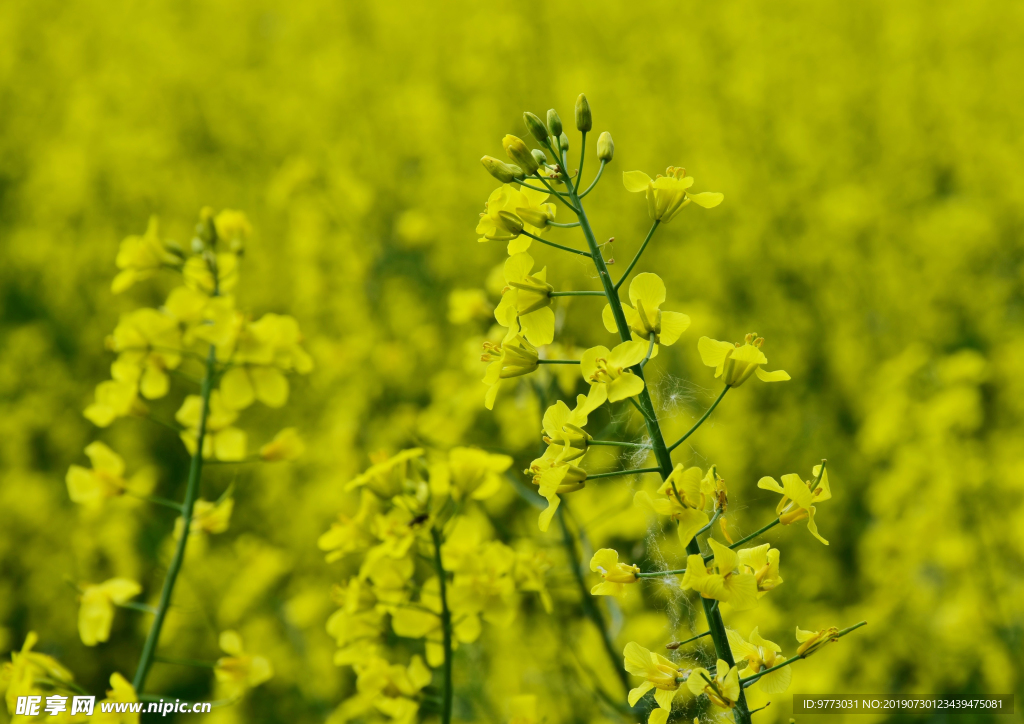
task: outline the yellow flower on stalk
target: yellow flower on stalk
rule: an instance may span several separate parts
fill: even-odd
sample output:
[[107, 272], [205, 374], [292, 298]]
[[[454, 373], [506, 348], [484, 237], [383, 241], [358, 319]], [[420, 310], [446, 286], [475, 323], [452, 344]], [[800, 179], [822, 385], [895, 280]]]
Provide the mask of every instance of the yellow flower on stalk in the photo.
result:
[[614, 549], [603, 548], [595, 552], [590, 562], [591, 571], [599, 573], [602, 578], [602, 582], [592, 587], [591, 595], [611, 595], [620, 596], [624, 594], [626, 584], [635, 583], [638, 579], [636, 574], [640, 572], [639, 566], [618, 562], [618, 554]]
[[647, 198], [650, 218], [666, 223], [672, 220], [680, 210], [692, 202], [705, 208], [712, 208], [720, 204], [724, 198], [723, 194], [715, 192], [707, 192], [692, 194], [687, 191], [695, 180], [685, 175], [685, 169], [680, 167], [668, 167], [664, 176], [659, 173], [654, 181], [643, 171], [631, 171], [623, 173], [624, 185], [628, 191], [636, 193], [644, 192]]
[[40, 692], [35, 681], [45, 678], [63, 685], [73, 681], [73, 674], [65, 667], [52, 657], [32, 650], [38, 641], [38, 634], [31, 630], [27, 635], [20, 651], [11, 651], [11, 661], [0, 668], [0, 685], [6, 685], [5, 700], [9, 712], [15, 712], [18, 696], [38, 695]]
[[111, 287], [113, 294], [119, 294], [134, 284], [151, 276], [163, 266], [181, 266], [181, 257], [170, 252], [161, 241], [159, 235], [159, 225], [157, 217], [153, 216], [149, 220], [146, 232], [140, 236], [128, 236], [121, 243], [115, 262], [117, 267], [122, 270], [114, 278]]
[[709, 518], [706, 512], [707, 504], [714, 496], [714, 487], [709, 488], [707, 479], [698, 467], [684, 468], [683, 464], [677, 464], [672, 472], [659, 488], [658, 497], [653, 498], [645, 491], [638, 491], [634, 496], [634, 505], [647, 508], [659, 514], [668, 516], [677, 523], [677, 531], [681, 545], [686, 547], [699, 530], [709, 524]]
[[87, 721], [103, 724], [139, 724], [140, 718], [139, 713], [128, 710], [121, 712], [115, 711], [103, 713], [103, 703], [127, 704], [138, 703], [137, 693], [131, 683], [120, 673], [115, 672], [109, 679], [111, 689], [107, 691], [107, 698], [96, 704], [94, 711], [94, 717]]
[[738, 612], [755, 607], [758, 601], [756, 580], [753, 574], [740, 572], [739, 558], [735, 552], [713, 539], [708, 540], [715, 557], [710, 567], [706, 565], [701, 555], [688, 555], [686, 571], [681, 582], [681, 588], [697, 590], [703, 598], [710, 598], [731, 604]]
[[[629, 289], [629, 297], [632, 305], [623, 303], [622, 308], [634, 339], [653, 340], [656, 345], [671, 346], [690, 325], [690, 318], [686, 314], [660, 310], [666, 298], [666, 288], [664, 282], [658, 275], [651, 273], [640, 273], [631, 281]], [[605, 328], [611, 333], [618, 332], [611, 306], [606, 304], [602, 316]]]
[[[225, 405], [219, 390], [214, 390], [210, 397], [202, 454], [204, 458], [212, 458], [224, 461], [236, 461], [244, 459], [246, 455], [247, 438], [245, 432], [232, 426], [239, 414]], [[174, 417], [185, 428], [180, 436], [190, 454], [195, 454], [197, 448], [198, 434], [203, 408], [203, 399], [197, 395], [188, 395]]]
[[245, 213], [240, 211], [229, 209], [224, 209], [217, 214], [213, 220], [218, 239], [227, 244], [229, 249], [236, 253], [242, 251], [252, 231], [251, 225]]
[[217, 659], [214, 669], [215, 678], [226, 688], [229, 698], [240, 695], [244, 690], [258, 686], [271, 678], [274, 673], [270, 661], [264, 657], [250, 655], [245, 652], [241, 636], [235, 630], [224, 630], [219, 637], [219, 646], [228, 656]]
[[258, 320], [242, 327], [239, 334], [232, 358], [233, 367], [223, 376], [220, 387], [225, 404], [232, 409], [241, 410], [258, 400], [269, 407], [278, 408], [286, 404], [289, 394], [289, 383], [282, 371], [294, 371], [303, 375], [312, 370], [313, 361], [301, 346], [302, 337], [297, 321], [289, 315], [267, 314]]
[[560, 400], [546, 410], [542, 419], [543, 441], [548, 444], [571, 448], [565, 451], [561, 459], [566, 462], [577, 459], [586, 453], [591, 436], [583, 429], [587, 424], [589, 415], [596, 407], [591, 399], [583, 395], [578, 395], [575, 408], [570, 410], [567, 404]]
[[551, 307], [553, 299], [550, 295], [554, 288], [546, 280], [546, 268], [541, 270], [534, 275], [529, 274], [534, 265], [534, 260], [526, 251], [512, 255], [504, 263], [504, 276], [507, 285], [503, 291], [501, 301], [495, 311], [495, 317], [500, 324], [507, 327], [512, 320], [518, 320], [523, 336], [535, 346], [543, 346], [551, 343], [554, 338], [555, 315]]
[[434, 495], [441, 496], [449, 494], [457, 500], [467, 497], [477, 501], [487, 499], [499, 491], [503, 481], [502, 475], [511, 465], [514, 459], [507, 455], [489, 453], [478, 448], [456, 447], [449, 452], [448, 460], [432, 466], [430, 476], [430, 487]]
[[754, 575], [757, 584], [758, 598], [762, 597], [768, 592], [784, 582], [780, 575], [780, 550], [771, 548], [767, 543], [760, 546], [738, 550], [738, 554], [741, 570]]
[[[781, 654], [780, 646], [761, 637], [756, 626], [749, 636], [749, 641], [744, 639], [737, 631], [727, 630], [729, 644], [737, 665], [746, 662], [746, 667], [742, 674], [746, 678], [782, 663], [786, 660]], [[755, 683], [765, 694], [777, 694], [785, 692], [789, 688], [792, 678], [792, 668], [787, 666], [762, 676]]]
[[127, 481], [124, 476], [125, 466], [124, 459], [102, 442], [94, 441], [84, 449], [91, 462], [93, 468], [89, 469], [76, 465], [71, 465], [66, 476], [66, 482], [71, 500], [76, 503], [96, 507], [108, 498], [120, 496], [129, 491], [140, 495], [147, 494], [151, 489], [154, 481], [150, 471], [141, 471]]
[[219, 294], [224, 294], [231, 291], [237, 285], [239, 260], [235, 252], [221, 252], [192, 256], [188, 258], [182, 270], [184, 282], [190, 288], [208, 295]]
[[737, 666], [730, 667], [724, 660], [719, 659], [716, 664], [716, 674], [713, 678], [706, 669], [698, 668], [692, 671], [687, 681], [688, 688], [695, 696], [706, 695], [713, 704], [720, 707], [729, 709], [733, 708], [741, 693]]
[[139, 391], [146, 399], [157, 399], [166, 395], [171, 385], [166, 370], [173, 370], [180, 364], [182, 340], [177, 318], [152, 308], [141, 308], [122, 316], [110, 339], [112, 349], [119, 354], [118, 362], [138, 368]]
[[548, 506], [539, 516], [539, 529], [543, 532], [547, 531], [551, 520], [560, 504], [560, 495], [578, 491], [584, 487], [587, 475], [586, 471], [567, 461], [567, 459], [577, 460], [579, 456], [572, 457], [572, 449], [569, 445], [561, 446], [553, 443], [546, 450], [542, 456], [534, 460], [526, 473], [532, 476], [533, 483], [538, 486], [540, 495], [548, 501]]
[[[782, 476], [782, 486], [771, 476], [762, 477], [758, 482], [758, 487], [782, 494], [783, 498], [778, 505], [776, 511], [782, 525], [788, 525], [805, 520], [810, 533], [825, 545], [830, 545], [818, 532], [814, 518], [816, 510], [814, 503], [826, 501], [831, 498], [827, 472], [821, 472], [821, 465], [816, 465], [812, 470], [812, 480], [804, 482], [798, 474], [787, 474]], [[820, 474], [821, 478], [815, 488], [815, 482]]]
[[645, 358], [648, 345], [641, 341], [630, 341], [621, 343], [611, 350], [603, 346], [594, 347], [585, 351], [581, 358], [580, 367], [584, 380], [591, 384], [589, 398], [596, 407], [605, 401], [616, 402], [638, 395], [644, 388], [644, 381], [632, 372], [629, 368], [638, 364]]
[[767, 364], [767, 359], [761, 350], [764, 340], [753, 333], [746, 335], [744, 344], [724, 342], [705, 337], [701, 337], [698, 343], [698, 349], [705, 365], [716, 368], [715, 378], [724, 377], [724, 383], [731, 387], [738, 387], [755, 373], [759, 379], [765, 382], [787, 381], [791, 379], [789, 374], [783, 370], [769, 372], [762, 369], [762, 365]]
[[84, 410], [83, 415], [97, 426], [103, 428], [107, 427], [120, 417], [144, 410], [144, 406], [138, 398], [138, 386], [139, 370], [136, 366], [116, 361], [111, 365], [112, 379], [99, 383], [95, 389], [94, 402]]
[[114, 578], [97, 585], [84, 584], [81, 589], [81, 603], [78, 619], [78, 629], [83, 645], [94, 646], [98, 643], [108, 641], [114, 615], [114, 607], [127, 602], [143, 590], [136, 581], [124, 578]]
[[259, 453], [261, 458], [267, 462], [292, 461], [302, 456], [305, 451], [305, 446], [296, 428], [288, 427], [279, 431], [271, 441], [261, 446]]
[[796, 638], [799, 644], [796, 654], [798, 656], [804, 657], [808, 656], [829, 643], [837, 641], [839, 631], [837, 627], [831, 627], [817, 631], [810, 631], [802, 630], [796, 627]]
[[[189, 532], [192, 537], [202, 534], [219, 534], [227, 531], [229, 527], [235, 499], [228, 493], [220, 499], [213, 502], [201, 499], [196, 500], [194, 505], [192, 519]], [[184, 525], [183, 519], [179, 517], [176, 521], [174, 532], [175, 539], [180, 538]]]
[[658, 708], [651, 712], [648, 724], [665, 724], [671, 711], [673, 701], [680, 690], [680, 682], [687, 670], [679, 668], [677, 664], [659, 654], [654, 653], [634, 642], [629, 642], [624, 649], [624, 667], [631, 675], [641, 677], [645, 680], [628, 693], [628, 704], [633, 707], [645, 694], [653, 689]]
[[528, 341], [520, 334], [512, 332], [519, 326], [513, 319], [510, 323], [509, 332], [499, 346], [488, 341], [483, 344], [484, 351], [480, 360], [489, 363], [482, 382], [489, 386], [485, 398], [485, 407], [492, 410], [498, 392], [504, 380], [528, 374], [536, 370], [539, 365], [539, 354], [537, 348]]
[[[539, 237], [547, 227], [547, 221], [555, 219], [556, 209], [554, 203], [547, 203], [550, 194], [525, 187], [517, 188], [511, 184], [505, 184], [491, 193], [486, 204], [486, 211], [481, 215], [475, 232], [481, 235], [478, 241], [508, 241], [508, 252], [510, 256], [526, 251], [532, 243], [532, 238], [521, 234], [524, 231]], [[531, 220], [535, 222], [544, 220], [544, 225], [535, 225]]]

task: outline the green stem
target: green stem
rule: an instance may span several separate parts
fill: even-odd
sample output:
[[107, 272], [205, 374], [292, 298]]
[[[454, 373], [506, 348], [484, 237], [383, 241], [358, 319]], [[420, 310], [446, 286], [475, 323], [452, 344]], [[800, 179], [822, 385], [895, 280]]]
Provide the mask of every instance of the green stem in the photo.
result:
[[567, 223], [569, 224], [557, 223], [552, 221], [548, 221], [547, 225], [558, 228], [575, 228], [579, 226], [579, 222]]
[[576, 179], [574, 187], [574, 191], [578, 194], [581, 182], [584, 165], [586, 146], [586, 140], [587, 132], [582, 130], [581, 135], [581, 144], [579, 165], [576, 174]]
[[590, 257], [589, 253], [556, 243], [549, 241], [525, 231], [520, 233], [544, 244], [575, 254]]
[[642, 448], [646, 448], [650, 447], [649, 444], [604, 440], [592, 440], [587, 441], [591, 445], [606, 446], [629, 447]]
[[776, 518], [768, 524], [749, 535], [742, 538], [738, 541], [730, 545], [730, 549], [734, 549], [743, 544], [757, 537], [772, 528], [780, 522], [780, 518]]
[[633, 469], [616, 471], [593, 474], [588, 474], [587, 479], [588, 480], [634, 474], [638, 474], [652, 472], [661, 472], [661, 467], [654, 467], [652, 468]]
[[654, 233], [660, 224], [660, 220], [655, 220], [652, 225], [646, 237], [641, 246], [628, 266], [620, 279], [614, 286], [614, 290], [618, 290], [626, 280], [644, 252]]
[[596, 185], [600, 179], [603, 173], [604, 169], [607, 164], [607, 161], [602, 160], [600, 165], [599, 170], [591, 184], [588, 187], [582, 194], [578, 194], [578, 198], [581, 199], [589, 194], [593, 189]]
[[580, 360], [564, 360], [542, 359], [538, 359], [538, 364], [580, 364]]
[[137, 611], [150, 614], [155, 614], [156, 610], [155, 608], [146, 604], [139, 603], [137, 602], [127, 601], [113, 605], [119, 606], [118, 607]]
[[581, 603], [584, 613], [589, 617], [600, 633], [605, 651], [626, 693], [631, 689], [627, 674], [623, 667], [621, 654], [616, 650], [609, 636], [603, 616], [596, 604], [586, 584], [581, 562], [577, 554], [575, 542], [567, 523], [565, 513], [564, 502], [559, 508], [557, 512], [563, 532], [563, 543], [581, 598]]
[[[784, 662], [749, 677], [739, 679], [741, 687], [749, 686], [765, 675], [772, 672], [790, 665], [810, 655], [806, 653], [792, 657]], [[857, 629], [866, 625], [867, 621], [862, 621], [840, 631], [832, 637], [830, 641], [835, 641]]]
[[[588, 218], [574, 190], [570, 186], [570, 196], [576, 207], [582, 230], [588, 244], [592, 259], [606, 294], [621, 340], [626, 343], [633, 338], [615, 286], [612, 281]], [[668, 478], [672, 470], [672, 460], [656, 415], [646, 382], [644, 388], [639, 395], [639, 405], [651, 413], [644, 416], [651, 442], [651, 446], [663, 480]], [[731, 667], [735, 662], [728, 640], [724, 623], [720, 612], [712, 600], [701, 597], [701, 601], [708, 624], [708, 628], [713, 641], [717, 658], [724, 660]], [[739, 698], [733, 711], [736, 724], [752, 724], [745, 697], [741, 689]], [[702, 555], [698, 541], [694, 537], [687, 546], [687, 555]], [[643, 381], [643, 369], [638, 364], [630, 369]]]
[[447, 574], [443, 566], [441, 550], [442, 542], [442, 535], [440, 530], [435, 527], [431, 529], [434, 546], [434, 563], [439, 581], [439, 591], [441, 606], [441, 619], [444, 654], [444, 681], [442, 715], [442, 724], [450, 724], [452, 716], [453, 704], [453, 690], [452, 667], [453, 654], [452, 633], [452, 621], [447, 599]]
[[[568, 202], [566, 198], [572, 198], [573, 194], [568, 194], [556, 191], [548, 182], [545, 177], [538, 175], [536, 176], [551, 194], [553, 194], [564, 204], [574, 212], [578, 214], [578, 210], [575, 205]], [[571, 182], [566, 181], [566, 185], [571, 189]]]
[[678, 575], [685, 574], [686, 569], [678, 569], [676, 570], [657, 571], [649, 572], [642, 572], [635, 574], [639, 578], [654, 578], [672, 575]]
[[126, 494], [148, 502], [170, 508], [181, 514], [182, 510], [181, 504], [171, 500], [157, 496], [145, 494], [136, 493], [126, 489]]
[[603, 291], [563, 291], [561, 292], [550, 292], [549, 296], [553, 297], [570, 296], [598, 296], [603, 297], [605, 296]]
[[678, 642], [674, 642], [669, 648], [677, 649], [683, 645], [687, 644], [700, 639], [711, 634], [710, 630], [697, 635], [683, 641]]
[[706, 420], [718, 405], [730, 388], [727, 385], [720, 394], [704, 414], [690, 429], [690, 430], [668, 448], [669, 452], [673, 451], [697, 430]]
[[216, 348], [211, 344], [207, 357], [205, 373], [201, 389], [201, 397], [202, 403], [195, 452], [192, 456], [184, 501], [181, 508], [184, 527], [166, 574], [154, 619], [147, 636], [133, 682], [133, 687], [137, 693], [141, 693], [156, 650], [157, 643], [169, 608], [176, 580], [183, 563], [188, 540], [194, 505], [197, 498], [203, 463], [203, 451], [216, 363]]

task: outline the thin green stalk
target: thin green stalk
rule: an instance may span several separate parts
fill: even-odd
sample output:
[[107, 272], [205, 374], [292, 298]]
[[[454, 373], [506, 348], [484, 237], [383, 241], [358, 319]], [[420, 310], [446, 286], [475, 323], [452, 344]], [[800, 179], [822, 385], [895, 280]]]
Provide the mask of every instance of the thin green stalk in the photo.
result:
[[631, 688], [627, 674], [623, 666], [623, 657], [615, 648], [609, 636], [603, 615], [597, 606], [586, 584], [577, 551], [575, 542], [566, 520], [564, 502], [559, 508], [557, 512], [563, 532], [563, 543], [581, 598], [581, 604], [584, 612], [593, 622], [601, 636], [604, 648], [615, 671], [622, 684], [626, 694]]
[[730, 545], [729, 548], [734, 549], [747, 542], [757, 537], [763, 533], [769, 530], [779, 523], [781, 519], [777, 518], [768, 524], [749, 535], [742, 538], [738, 541]]
[[548, 295], [552, 297], [573, 296], [598, 296], [603, 297], [605, 296], [603, 291], [563, 291], [559, 292], [552, 292]]
[[686, 573], [686, 569], [678, 569], [676, 570], [671, 570], [647, 572], [642, 572], [635, 574], [639, 578], [654, 578], [672, 575], [681, 575]]
[[444, 680], [442, 718], [442, 724], [450, 724], [452, 716], [453, 704], [453, 691], [452, 668], [453, 651], [452, 638], [452, 620], [447, 601], [447, 588], [446, 572], [443, 566], [441, 550], [442, 542], [441, 531], [435, 527], [431, 529], [434, 546], [434, 563], [439, 581], [439, 591], [441, 606], [441, 614], [442, 636], [444, 651]]
[[601, 440], [588, 440], [589, 445], [607, 446], [628, 447], [641, 448], [646, 448], [650, 447], [649, 444], [643, 443], [636, 443], [619, 441]]
[[133, 687], [137, 693], [141, 693], [156, 650], [157, 643], [170, 605], [175, 583], [183, 563], [188, 540], [194, 505], [197, 498], [203, 463], [203, 453], [210, 402], [215, 373], [216, 355], [215, 347], [211, 344], [206, 361], [206, 369], [201, 388], [201, 397], [202, 403], [195, 452], [192, 456], [184, 500], [181, 509], [184, 526], [165, 577], [154, 619], [147, 636], [133, 682]]
[[683, 645], [687, 644], [700, 639], [711, 634], [710, 630], [697, 635], [683, 641], [677, 642], [673, 642], [673, 644], [669, 645], [668, 648], [677, 649]]
[[[574, 189], [570, 188], [571, 199], [576, 207], [582, 230], [590, 250], [592, 259], [601, 281], [622, 341], [627, 342], [633, 338], [615, 286], [612, 281], [586, 213]], [[639, 396], [639, 404], [652, 413], [644, 416], [651, 441], [651, 447], [659, 466], [659, 472], [663, 479], [667, 479], [673, 467], [670, 453], [666, 445], [646, 383]], [[717, 658], [724, 660], [730, 667], [736, 664], [728, 641], [724, 623], [720, 612], [712, 600], [701, 597], [701, 601], [708, 624], [708, 628], [713, 641]], [[752, 724], [744, 694], [742, 689], [734, 711], [735, 724]], [[698, 541], [694, 537], [687, 546], [687, 555], [702, 555]], [[637, 365], [630, 369], [643, 381], [643, 370]]]
[[578, 194], [578, 198], [581, 199], [589, 194], [594, 188], [600, 179], [602, 175], [607, 162], [602, 159], [598, 172], [593, 180], [586, 190], [582, 194]]
[[[760, 672], [754, 675], [739, 679], [741, 687], [749, 686], [765, 675], [772, 672], [790, 665], [802, 659], [806, 658], [809, 654], [805, 654], [792, 657], [782, 663]], [[858, 623], [839, 631], [830, 641], [834, 641], [867, 624], [866, 620]]]
[[157, 496], [132, 492], [132, 491], [126, 489], [125, 493], [131, 496], [154, 504], [163, 506], [175, 510], [180, 514], [182, 511], [182, 506], [181, 504], [171, 500]]
[[660, 220], [655, 220], [652, 225], [644, 241], [632, 260], [619, 280], [614, 286], [614, 290], [618, 290], [625, 281], [639, 260], [653, 236], [656, 230], [660, 224]]
[[581, 135], [580, 159], [578, 168], [576, 174], [576, 179], [574, 187], [574, 191], [578, 194], [582, 178], [582, 174], [584, 166], [586, 147], [586, 140], [587, 132], [582, 130]]
[[588, 474], [587, 480], [597, 479], [624, 475], [648, 473], [649, 472], [661, 472], [661, 467], [654, 467], [652, 468], [648, 468], [634, 469], [615, 471], [593, 474]]
[[697, 430], [706, 420], [722, 400], [730, 388], [727, 385], [720, 394], [700, 419], [678, 440], [668, 448], [669, 452], [673, 451]]
[[550, 226], [558, 228], [575, 228], [579, 226], [579, 222], [567, 223], [568, 224], [561, 223], [557, 223], [552, 221], [548, 221], [547, 223], [549, 227]]
[[[535, 177], [540, 180], [550, 193], [555, 195], [559, 200], [574, 212], [578, 213], [577, 207], [565, 199], [572, 198], [572, 195], [557, 191], [549, 184], [545, 177], [538, 175]], [[571, 188], [571, 182], [566, 182], [566, 185]]]
[[580, 364], [580, 360], [563, 360], [543, 359], [539, 359], [536, 361], [540, 364]]
[[155, 614], [156, 610], [155, 608], [146, 604], [139, 603], [137, 602], [128, 601], [120, 603], [113, 604], [118, 607], [137, 611], [150, 614]]
[[187, 658], [182, 658], [168, 657], [158, 655], [154, 657], [154, 661], [162, 663], [201, 668], [214, 668], [217, 663]]
[[589, 253], [556, 243], [549, 241], [525, 231], [520, 233], [544, 244], [575, 254], [585, 256], [590, 256]]

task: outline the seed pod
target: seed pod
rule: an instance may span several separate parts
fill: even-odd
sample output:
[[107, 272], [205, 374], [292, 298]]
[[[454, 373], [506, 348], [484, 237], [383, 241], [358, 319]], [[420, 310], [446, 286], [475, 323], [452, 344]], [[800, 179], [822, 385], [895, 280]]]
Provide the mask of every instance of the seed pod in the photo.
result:
[[515, 179], [515, 175], [510, 165], [490, 156], [485, 156], [481, 158], [481, 162], [486, 170], [494, 177], [503, 183], [509, 183]]
[[522, 139], [510, 134], [504, 137], [502, 142], [506, 152], [511, 160], [519, 166], [526, 175], [534, 175], [540, 166]]
[[543, 143], [547, 142], [548, 132], [543, 121], [539, 117], [534, 114], [529, 112], [524, 112], [524, 121], [527, 127], [530, 132], [538, 142]]
[[582, 132], [589, 132], [592, 128], [592, 118], [590, 106], [584, 94], [581, 93], [576, 101], [575, 110], [575, 119], [577, 129]]
[[598, 139], [597, 148], [597, 155], [598, 159], [604, 162], [609, 162], [613, 159], [614, 153], [614, 142], [609, 132], [603, 132]]
[[547, 113], [547, 126], [551, 136], [557, 139], [562, 133], [562, 122], [559, 115], [555, 109], [550, 109]]

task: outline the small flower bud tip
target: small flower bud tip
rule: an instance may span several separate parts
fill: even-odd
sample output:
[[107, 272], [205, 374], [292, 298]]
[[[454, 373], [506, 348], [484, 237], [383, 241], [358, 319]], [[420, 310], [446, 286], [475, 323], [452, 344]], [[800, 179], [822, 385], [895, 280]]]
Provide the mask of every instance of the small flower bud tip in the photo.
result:
[[518, 165], [526, 175], [533, 175], [538, 170], [539, 165], [527, 146], [522, 140], [516, 136], [509, 134], [504, 137], [502, 142], [506, 152], [510, 159]]
[[535, 139], [541, 143], [546, 143], [548, 136], [548, 131], [544, 123], [539, 117], [534, 114], [529, 112], [524, 112], [524, 121], [526, 126]]
[[611, 162], [614, 155], [614, 142], [609, 132], [603, 132], [598, 139], [597, 148], [597, 155], [598, 159], [604, 162]]
[[547, 126], [551, 136], [557, 138], [562, 134], [562, 122], [559, 115], [555, 109], [550, 109], [547, 113]]
[[560, 147], [562, 151], [567, 151], [569, 147], [569, 140], [566, 134], [564, 132], [559, 135], [559, 141]]
[[509, 183], [515, 179], [515, 175], [510, 165], [490, 156], [485, 156], [481, 158], [481, 162], [485, 169], [494, 177], [503, 183]]
[[533, 149], [532, 154], [537, 161], [542, 166], [546, 165], [547, 161], [547, 157], [545, 153], [540, 149]]
[[581, 93], [576, 101], [575, 112], [575, 119], [577, 129], [582, 132], [589, 132], [592, 128], [592, 118], [590, 106], [584, 94]]

